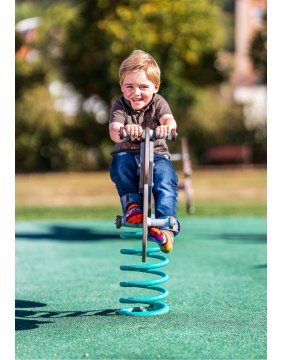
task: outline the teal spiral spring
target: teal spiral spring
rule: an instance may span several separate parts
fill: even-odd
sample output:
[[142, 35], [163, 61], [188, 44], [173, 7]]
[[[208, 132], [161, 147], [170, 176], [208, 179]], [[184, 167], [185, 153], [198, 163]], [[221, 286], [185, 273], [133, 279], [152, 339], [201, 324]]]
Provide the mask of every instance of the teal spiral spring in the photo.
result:
[[[130, 304], [142, 303], [150, 306], [145, 308], [133, 307], [121, 309], [118, 313], [122, 315], [133, 316], [149, 316], [165, 314], [169, 311], [169, 306], [160, 301], [166, 298], [169, 294], [167, 290], [158, 285], [167, 281], [169, 277], [166, 273], [156, 269], [165, 266], [170, 262], [166, 256], [159, 254], [154, 254], [161, 250], [157, 245], [157, 247], [147, 248], [147, 257], [154, 258], [162, 261], [161, 262], [150, 264], [139, 265], [121, 266], [119, 270], [126, 271], [131, 271], [152, 274], [160, 276], [161, 278], [153, 280], [134, 282], [121, 282], [120, 287], [132, 287], [143, 288], [157, 291], [162, 294], [159, 295], [141, 298], [121, 298], [119, 303], [132, 303]], [[123, 249], [119, 251], [123, 254], [141, 256], [142, 256], [142, 249]], [[121, 238], [142, 239], [142, 232], [132, 233], [122, 233]], [[142, 311], [139, 309], [145, 309]]]

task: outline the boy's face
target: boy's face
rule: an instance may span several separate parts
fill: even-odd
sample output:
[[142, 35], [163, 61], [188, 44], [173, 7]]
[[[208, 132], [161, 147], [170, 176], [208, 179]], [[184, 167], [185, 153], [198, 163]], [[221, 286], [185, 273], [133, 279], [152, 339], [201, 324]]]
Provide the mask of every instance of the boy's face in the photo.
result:
[[158, 92], [159, 86], [161, 84], [154, 85], [151, 81], [147, 79], [145, 72], [142, 70], [139, 74], [135, 73], [130, 73], [125, 76], [123, 84], [121, 84], [121, 89], [126, 99], [129, 100], [131, 105], [134, 110], [139, 110], [143, 108], [148, 105], [152, 98], [154, 94]]

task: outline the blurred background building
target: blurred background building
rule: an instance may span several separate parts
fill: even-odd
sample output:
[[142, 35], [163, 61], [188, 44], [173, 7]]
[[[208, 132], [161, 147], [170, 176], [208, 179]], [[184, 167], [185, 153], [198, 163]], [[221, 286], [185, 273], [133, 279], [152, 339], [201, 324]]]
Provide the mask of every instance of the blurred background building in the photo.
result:
[[[244, 110], [245, 124], [248, 129], [258, 128], [257, 136], [262, 137], [266, 136], [265, 132], [266, 130], [267, 108], [266, 71], [266, 26], [267, 0], [236, 0], [235, 9], [235, 70], [231, 77], [231, 82], [234, 88], [234, 98], [236, 102], [243, 104]], [[261, 68], [255, 67], [258, 61]], [[259, 45], [261, 53], [257, 55]], [[251, 55], [255, 58], [253, 62]]]
[[264, 80], [262, 77], [266, 74], [262, 74], [255, 69], [250, 55], [252, 42], [258, 33], [264, 30], [265, 15], [267, 11], [267, 0], [236, 0], [235, 7], [235, 71], [231, 78], [232, 83], [234, 87], [244, 86], [245, 87], [250, 87], [263, 84]]

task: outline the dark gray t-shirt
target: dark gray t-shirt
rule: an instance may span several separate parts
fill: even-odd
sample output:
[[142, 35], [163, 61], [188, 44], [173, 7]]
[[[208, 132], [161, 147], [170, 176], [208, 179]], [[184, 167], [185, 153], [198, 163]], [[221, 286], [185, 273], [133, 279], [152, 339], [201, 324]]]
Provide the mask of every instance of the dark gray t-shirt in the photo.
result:
[[[155, 94], [149, 104], [144, 108], [140, 110], [134, 110], [131, 106], [129, 101], [122, 96], [116, 101], [112, 107], [109, 123], [118, 122], [125, 126], [128, 124], [136, 124], [142, 126], [143, 130], [147, 125], [152, 129], [154, 129], [160, 125], [159, 119], [166, 114], [172, 114], [169, 105], [161, 95]], [[120, 143], [115, 144], [111, 152], [112, 157], [113, 157], [120, 152], [128, 152], [134, 154], [140, 154], [140, 141], [136, 139], [127, 139]], [[170, 157], [165, 139], [157, 139], [154, 144], [154, 153], [158, 155], [167, 155]]]

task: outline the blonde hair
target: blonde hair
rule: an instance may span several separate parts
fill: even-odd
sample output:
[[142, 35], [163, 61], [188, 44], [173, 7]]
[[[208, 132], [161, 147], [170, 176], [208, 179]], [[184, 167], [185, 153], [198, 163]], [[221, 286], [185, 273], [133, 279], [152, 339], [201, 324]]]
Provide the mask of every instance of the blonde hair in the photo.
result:
[[161, 72], [155, 60], [150, 54], [145, 52], [141, 50], [134, 50], [128, 58], [124, 60], [120, 67], [119, 71], [119, 75], [121, 84], [123, 84], [125, 76], [130, 73], [135, 72], [138, 74], [143, 70], [150, 81], [155, 85], [160, 84], [160, 80]]

